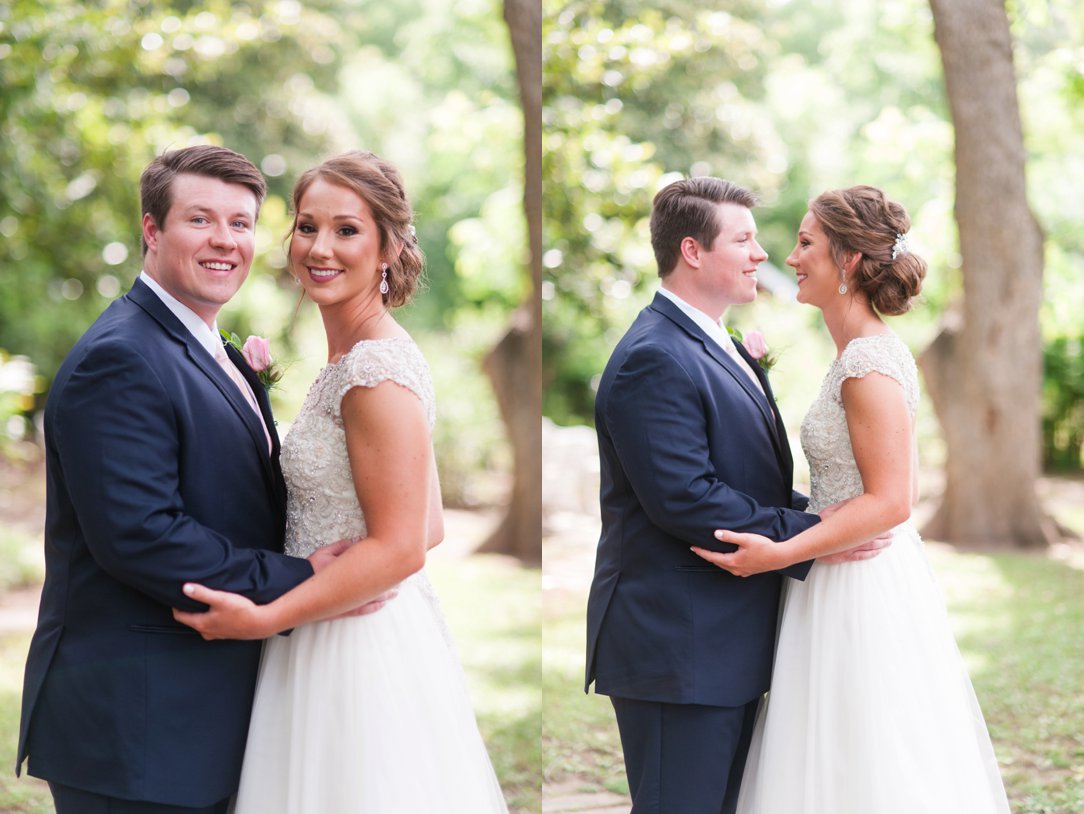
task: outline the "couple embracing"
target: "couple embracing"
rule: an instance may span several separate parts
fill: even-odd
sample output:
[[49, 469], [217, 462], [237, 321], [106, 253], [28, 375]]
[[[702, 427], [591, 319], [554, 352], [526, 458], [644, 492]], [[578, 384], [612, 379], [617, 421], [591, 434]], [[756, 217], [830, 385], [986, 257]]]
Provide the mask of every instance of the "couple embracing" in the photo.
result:
[[46, 571], [38, 623], [26, 664], [18, 762], [49, 783], [58, 814], [393, 814], [397, 812], [496, 814], [507, 811], [470, 706], [461, 669], [423, 566], [427, 550], [444, 536], [431, 436], [435, 406], [429, 370], [418, 348], [390, 312], [410, 299], [424, 266], [398, 170], [372, 153], [353, 152], [333, 158], [301, 175], [293, 191], [289, 270], [322, 314], [329, 356], [281, 448], [265, 387], [245, 358], [219, 335], [218, 313], [243, 284], [253, 260], [256, 220], [267, 188], [262, 175], [245, 157], [222, 147], [199, 146], [167, 153], [151, 163], [141, 178], [143, 269], [128, 294], [114, 302], [76, 344], [57, 373], [45, 411], [47, 466]]
[[909, 219], [903, 207], [867, 185], [823, 193], [811, 202], [787, 264], [797, 273], [799, 301], [819, 308], [838, 352], [800, 429], [812, 481], [809, 498], [792, 490], [793, 460], [767, 374], [719, 321], [728, 307], [755, 299], [757, 266], [768, 258], [756, 240], [752, 193], [718, 178], [695, 178], [672, 183], [655, 196], [650, 229], [662, 287], [616, 347], [600, 382], [595, 409], [601, 464], [601, 532], [587, 612], [587, 685], [612, 698], [635, 814], [1003, 814], [1009, 809], [989, 737], [910, 514], [917, 493], [915, 427], [919, 377], [911, 354], [881, 317], [903, 313], [920, 289], [927, 265], [908, 248]]

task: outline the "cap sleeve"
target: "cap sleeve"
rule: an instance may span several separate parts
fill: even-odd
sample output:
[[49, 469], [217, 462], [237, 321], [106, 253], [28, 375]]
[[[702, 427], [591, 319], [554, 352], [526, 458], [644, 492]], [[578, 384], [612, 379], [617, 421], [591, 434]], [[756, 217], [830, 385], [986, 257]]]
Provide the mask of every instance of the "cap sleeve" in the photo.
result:
[[889, 377], [898, 382], [904, 390], [910, 411], [913, 416], [917, 408], [918, 394], [918, 383], [917, 368], [912, 355], [903, 342], [893, 335], [885, 335], [855, 340], [848, 344], [840, 358], [838, 370], [839, 384], [849, 378], [862, 378], [871, 373], [879, 373]]
[[428, 426], [432, 429], [435, 422], [435, 401], [431, 375], [428, 365], [421, 352], [412, 341], [403, 339], [369, 341], [360, 343], [344, 358], [333, 403], [333, 417], [337, 423], [341, 423], [341, 401], [349, 391], [357, 387], [374, 387], [385, 381], [391, 381], [413, 392], [422, 403], [425, 409]]

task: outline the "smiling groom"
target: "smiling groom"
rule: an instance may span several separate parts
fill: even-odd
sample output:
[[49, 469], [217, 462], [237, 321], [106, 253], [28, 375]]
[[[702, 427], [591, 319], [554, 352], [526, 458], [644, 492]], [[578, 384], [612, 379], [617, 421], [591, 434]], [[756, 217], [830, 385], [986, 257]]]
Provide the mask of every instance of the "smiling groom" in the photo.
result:
[[[758, 701], [769, 686], [782, 577], [776, 572], [740, 579], [692, 554], [691, 544], [716, 550], [734, 550], [712, 536], [720, 528], [754, 531], [782, 541], [818, 522], [818, 516], [803, 512], [807, 499], [792, 490], [792, 457], [767, 376], [740, 345], [735, 344], [718, 321], [730, 305], [750, 302], [756, 297], [756, 270], [767, 256], [756, 240], [752, 193], [718, 178], [694, 178], [673, 183], [656, 194], [651, 219], [651, 235], [662, 286], [616, 347], [601, 378], [595, 409], [601, 466], [601, 533], [588, 605], [586, 686], [611, 697], [617, 720], [635, 814], [727, 814], [734, 811]], [[803, 579], [811, 564], [803, 562], [783, 572]]]
[[253, 259], [255, 222], [267, 187], [261, 174], [245, 157], [222, 147], [199, 146], [167, 153], [150, 164], [141, 177], [143, 272], [127, 295], [112, 303], [74, 346], [57, 373], [45, 409], [47, 508], [45, 535], [46, 574], [37, 626], [27, 659], [16, 772], [27, 757], [29, 774], [48, 780], [58, 814], [224, 814], [238, 783], [261, 647], [260, 641], [207, 641], [174, 620], [170, 608], [203, 610], [180, 591], [185, 580], [242, 593], [258, 603], [268, 602], [306, 579], [332, 558], [332, 551], [316, 552], [309, 561], [280, 554], [285, 526], [285, 488], [278, 462], [279, 443], [265, 390], [239, 353], [220, 339], [215, 318], [245, 280]]

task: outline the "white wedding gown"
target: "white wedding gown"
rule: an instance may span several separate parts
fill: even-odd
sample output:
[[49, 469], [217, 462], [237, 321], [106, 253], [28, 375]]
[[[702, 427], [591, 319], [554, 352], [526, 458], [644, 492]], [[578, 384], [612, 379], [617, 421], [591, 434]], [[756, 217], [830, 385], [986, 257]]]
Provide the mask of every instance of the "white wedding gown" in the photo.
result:
[[[832, 565], [815, 563], [806, 581], [785, 580], [771, 691], [759, 712], [738, 806], [738, 814], [1009, 814], [1008, 803], [986, 726], [951, 630], [945, 607], [916, 530], [908, 522], [896, 528], [892, 545], [870, 560]], [[878, 372], [901, 383], [913, 418], [919, 397], [916, 363], [903, 342], [892, 334], [853, 340], [830, 368], [819, 395], [802, 423], [801, 439], [811, 473], [811, 512], [862, 493], [862, 482], [853, 457], [840, 393], [843, 380]]]
[[[434, 593], [423, 570], [401, 583], [398, 596], [375, 614], [308, 624], [265, 642], [235, 814], [505, 814], [506, 805], [477, 727], [462, 671]], [[432, 428], [435, 401], [428, 367], [418, 348], [406, 338], [360, 342], [341, 361], [327, 366], [316, 379], [283, 445], [282, 464], [288, 487], [287, 553], [302, 558], [321, 545], [367, 533], [351, 475], [340, 412], [341, 400], [349, 389], [390, 380], [414, 392], [424, 405]]]

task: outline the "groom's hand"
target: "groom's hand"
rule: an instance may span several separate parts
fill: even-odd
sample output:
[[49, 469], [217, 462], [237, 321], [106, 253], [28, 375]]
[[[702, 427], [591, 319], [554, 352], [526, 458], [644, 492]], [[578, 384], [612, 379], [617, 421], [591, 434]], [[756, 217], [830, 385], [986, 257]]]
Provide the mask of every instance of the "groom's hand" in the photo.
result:
[[368, 615], [376, 612], [383, 608], [386, 604], [399, 595], [398, 586], [389, 590], [366, 603], [332, 618], [347, 618]]
[[322, 547], [316, 550], [307, 558], [313, 568], [314, 573], [317, 573], [329, 565], [344, 552], [359, 541], [362, 538], [352, 538], [348, 539], [344, 539]]
[[838, 553], [817, 558], [817, 562], [828, 564], [833, 564], [870, 559], [879, 555], [883, 549], [892, 544], [892, 532], [887, 532], [854, 548]]
[[[316, 574], [336, 560], [344, 552], [362, 539], [360, 537], [341, 540], [318, 549], [307, 557]], [[366, 603], [332, 618], [336, 619], [367, 615], [377, 612], [399, 594], [397, 585]]]
[[[870, 559], [879, 555], [881, 551], [892, 544], [892, 531], [887, 531], [851, 549], [817, 558], [818, 562], [826, 564], [835, 564]], [[826, 519], [837, 511], [851, 499], [848, 499], [824, 508], [820, 513], [822, 520]]]

